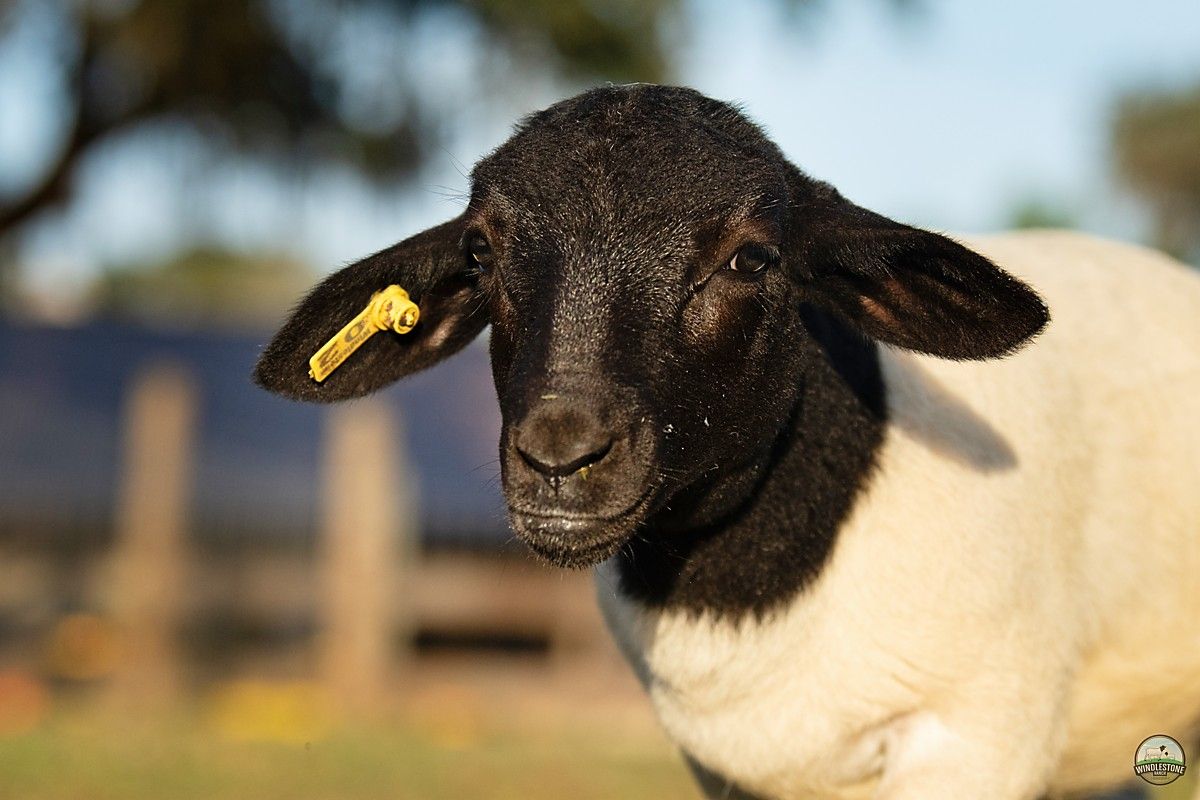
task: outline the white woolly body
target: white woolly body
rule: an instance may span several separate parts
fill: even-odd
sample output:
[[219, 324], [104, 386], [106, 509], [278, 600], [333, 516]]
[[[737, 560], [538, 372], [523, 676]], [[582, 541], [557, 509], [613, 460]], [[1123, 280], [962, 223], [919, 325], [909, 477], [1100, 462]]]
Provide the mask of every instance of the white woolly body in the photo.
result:
[[666, 732], [703, 767], [764, 798], [851, 797], [934, 800], [945, 797], [1030, 798], [1129, 780], [1137, 744], [1152, 733], [1191, 736], [1200, 717], [1200, 277], [1157, 253], [1071, 233], [1007, 234], [964, 242], [1036, 288], [1052, 310], [1046, 332], [1013, 357], [998, 361], [952, 362], [880, 348], [891, 418], [875, 473], [857, 502], [820, 577], [788, 606], [759, 623], [750, 617], [737, 624], [675, 612], [651, 612], [620, 596], [612, 563], [597, 569], [599, 593], [610, 627], [645, 685]]

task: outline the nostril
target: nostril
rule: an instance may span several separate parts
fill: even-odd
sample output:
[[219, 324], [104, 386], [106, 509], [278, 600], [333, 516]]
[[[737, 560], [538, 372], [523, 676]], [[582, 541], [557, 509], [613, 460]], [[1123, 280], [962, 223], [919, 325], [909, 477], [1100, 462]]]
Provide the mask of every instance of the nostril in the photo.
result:
[[575, 441], [573, 447], [559, 451], [528, 446], [528, 444], [517, 442], [516, 449], [522, 459], [535, 471], [549, 478], [564, 478], [578, 471], [601, 461], [611, 450], [614, 441], [611, 437], [601, 441]]

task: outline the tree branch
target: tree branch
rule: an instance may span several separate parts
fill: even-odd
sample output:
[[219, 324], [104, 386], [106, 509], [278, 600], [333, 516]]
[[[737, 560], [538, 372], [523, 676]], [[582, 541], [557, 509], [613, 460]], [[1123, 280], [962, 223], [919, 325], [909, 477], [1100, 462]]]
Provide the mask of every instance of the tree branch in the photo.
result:
[[66, 143], [52, 166], [35, 185], [14, 201], [0, 206], [0, 239], [5, 236], [41, 209], [67, 198], [70, 177], [85, 150], [102, 135], [121, 122], [103, 124], [89, 117], [87, 103], [87, 77], [97, 49], [97, 30], [91, 19], [85, 19], [81, 27], [81, 49], [72, 83], [74, 88], [75, 106], [71, 129]]

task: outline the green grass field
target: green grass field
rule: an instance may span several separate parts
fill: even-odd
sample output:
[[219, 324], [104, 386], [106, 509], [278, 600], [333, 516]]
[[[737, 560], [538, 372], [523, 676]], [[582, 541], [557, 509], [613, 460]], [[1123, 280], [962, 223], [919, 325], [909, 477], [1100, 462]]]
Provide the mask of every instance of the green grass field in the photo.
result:
[[[679, 758], [656, 730], [628, 720], [610, 725], [590, 714], [580, 720], [534, 707], [500, 717], [466, 718], [445, 715], [440, 709], [409, 709], [385, 726], [322, 729], [309, 741], [292, 735], [247, 737], [256, 727], [232, 729], [211, 713], [181, 714], [153, 721], [83, 713], [59, 713], [32, 730], [0, 736], [0, 800], [446, 800], [698, 800], [698, 794]], [[1195, 777], [1190, 775], [1168, 787], [1145, 787], [1151, 800], [1189, 800]], [[274, 730], [258, 721], [259, 734]]]
[[608, 734], [601, 730], [508, 729], [502, 726], [474, 733], [469, 742], [453, 742], [405, 725], [335, 731], [312, 743], [240, 742], [213, 732], [199, 720], [178, 719], [169, 724], [129, 726], [115, 721], [61, 719], [32, 732], [0, 738], [0, 797], [4, 800], [288, 800], [473, 800], [561, 800], [696, 798], [683, 765], [661, 742]]

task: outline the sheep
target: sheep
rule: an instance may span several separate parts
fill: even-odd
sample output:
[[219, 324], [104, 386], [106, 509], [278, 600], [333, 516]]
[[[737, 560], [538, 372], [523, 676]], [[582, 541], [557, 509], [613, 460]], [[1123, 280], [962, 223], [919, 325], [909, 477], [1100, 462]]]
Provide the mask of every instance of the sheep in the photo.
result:
[[1143, 760], [1162, 759], [1167, 759], [1172, 758], [1167, 750], [1165, 745], [1161, 745], [1157, 748], [1145, 748], [1143, 755]]
[[1157, 747], [1148, 747], [1143, 750], [1142, 761], [1158, 760], [1167, 760], [1181, 762], [1181, 758], [1176, 757], [1164, 744]]
[[[596, 88], [525, 118], [509, 140], [476, 164], [464, 213], [333, 274], [305, 298], [262, 353], [254, 376], [261, 386], [294, 399], [330, 403], [366, 394], [453, 354], [491, 324], [490, 355], [502, 417], [500, 473], [511, 526], [536, 556], [564, 568], [594, 567], [601, 610], [665, 728], [709, 797], [934, 799], [970, 795], [1007, 800], [1093, 791], [1131, 779], [1128, 753], [1150, 730], [1188, 735], [1200, 721], [1200, 334], [1200, 279], [1159, 253], [1075, 233], [1027, 232], [957, 240], [896, 222], [856, 205], [798, 169], [741, 111], [690, 89], [639, 85]], [[309, 377], [306, 361], [382, 287], [405, 287], [421, 309], [412, 334], [376, 334], [321, 383]], [[1175, 621], [1169, 638], [1143, 624], [1147, 606]]]

